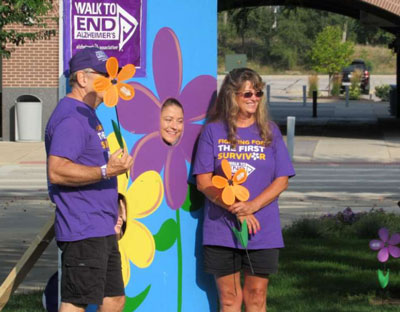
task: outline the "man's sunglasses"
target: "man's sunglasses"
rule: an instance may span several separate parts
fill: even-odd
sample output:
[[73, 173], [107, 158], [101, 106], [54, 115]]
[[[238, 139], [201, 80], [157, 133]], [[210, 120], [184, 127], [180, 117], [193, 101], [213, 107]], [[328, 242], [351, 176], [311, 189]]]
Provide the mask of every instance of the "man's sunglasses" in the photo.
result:
[[106, 73], [101, 73], [101, 72], [86, 70], [88, 71], [85, 71], [83, 72], [88, 73], [97, 74], [108, 78], [108, 74]]
[[236, 93], [241, 95], [245, 98], [250, 98], [254, 95], [258, 98], [262, 97], [264, 93], [263, 91], [258, 91], [254, 93], [250, 91], [246, 91], [248, 92], [240, 92]]

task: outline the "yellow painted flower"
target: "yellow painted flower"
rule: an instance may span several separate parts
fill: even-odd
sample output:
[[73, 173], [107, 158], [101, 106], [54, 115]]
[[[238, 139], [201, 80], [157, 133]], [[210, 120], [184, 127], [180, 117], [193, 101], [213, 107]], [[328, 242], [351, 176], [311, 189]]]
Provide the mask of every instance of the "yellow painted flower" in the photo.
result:
[[137, 220], [148, 216], [157, 210], [162, 201], [164, 193], [163, 182], [157, 171], [146, 171], [138, 177], [129, 188], [126, 194], [127, 206], [127, 217], [126, 230], [123, 236], [119, 241], [124, 281], [126, 286], [130, 278], [130, 271], [129, 260], [133, 262], [138, 268], [146, 268], [152, 263], [155, 253], [155, 243], [152, 233], [142, 223]]
[[[117, 175], [118, 185], [118, 193], [120, 193], [126, 197], [127, 188], [129, 180], [130, 172], [129, 170], [126, 174], [122, 174], [118, 176]], [[112, 153], [121, 148], [117, 140], [116, 136], [114, 132], [112, 132], [107, 138], [108, 143], [111, 154]], [[122, 138], [124, 146], [126, 146], [126, 141]]]
[[109, 77], [99, 76], [94, 82], [93, 88], [97, 92], [105, 92], [103, 100], [105, 105], [109, 107], [115, 106], [118, 102], [118, 98], [120, 97], [124, 100], [129, 100], [133, 98], [135, 94], [134, 88], [130, 85], [122, 82], [131, 78], [134, 76], [136, 70], [134, 64], [128, 64], [123, 67], [118, 74], [119, 67], [117, 58], [113, 57], [107, 58], [106, 66], [107, 72]]
[[[130, 261], [140, 268], [146, 268], [152, 263], [155, 253], [155, 242], [152, 234], [145, 225], [137, 220], [148, 216], [155, 212], [161, 204], [164, 194], [164, 189], [162, 179], [158, 172], [151, 170], [145, 172], [138, 176], [127, 190], [128, 178], [125, 174], [118, 176], [118, 186], [119, 192], [125, 195], [127, 206], [127, 217], [125, 233], [119, 241], [119, 247], [121, 255], [123, 277], [125, 287], [130, 279]], [[114, 133], [108, 137], [111, 152], [117, 150], [119, 146]]]

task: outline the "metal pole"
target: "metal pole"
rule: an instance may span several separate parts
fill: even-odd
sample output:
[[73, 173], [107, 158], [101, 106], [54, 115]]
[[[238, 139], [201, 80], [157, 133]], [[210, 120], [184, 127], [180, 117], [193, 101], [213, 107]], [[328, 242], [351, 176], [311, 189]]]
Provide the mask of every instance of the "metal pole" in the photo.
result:
[[291, 161], [292, 159], [293, 161], [294, 151], [294, 144], [295, 126], [295, 117], [293, 116], [288, 116], [287, 119], [287, 146]]
[[58, 261], [58, 267], [57, 265], [58, 273], [58, 277], [57, 281], [58, 285], [58, 294], [57, 292], [58, 299], [57, 303], [58, 305], [58, 309], [60, 309], [61, 303], [61, 288], [62, 270], [62, 251], [58, 248], [57, 247]]
[[267, 96], [267, 105], [270, 105], [270, 85], [268, 85], [266, 86]]
[[[59, 82], [58, 101], [66, 95], [66, 87], [67, 85], [66, 78], [64, 75], [64, 39], [62, 35], [60, 35], [59, 38]], [[61, 303], [61, 289], [62, 267], [62, 254], [61, 250], [57, 247], [57, 267], [58, 275], [57, 282], [58, 286], [57, 299], [58, 309], [60, 309]], [[64, 19], [63, 13], [64, 8], [64, 0], [60, 0], [59, 3], [59, 34], [64, 34], [63, 33]]]
[[346, 107], [349, 107], [349, 86], [345, 86], [345, 95]]
[[[394, 114], [396, 118], [400, 118], [400, 49], [398, 46], [396, 50], [397, 56], [397, 66], [396, 64], [397, 69], [396, 82], [395, 101], [393, 108], [394, 108]], [[399, 44], [398, 42], [400, 38], [399, 34], [396, 39], [397, 43]]]
[[[67, 93], [67, 80], [64, 74], [64, 37], [61, 35], [59, 36], [59, 40], [58, 49], [59, 49], [58, 54], [59, 66], [58, 71], [59, 81], [58, 100], [62, 99]], [[62, 34], [63, 34], [64, 23], [63, 10], [64, 10], [63, 5], [64, 0], [60, 0], [59, 3], [59, 19], [58, 17], [59, 22], [58, 24], [59, 30], [59, 34]]]
[[314, 118], [317, 117], [317, 91], [313, 91], [313, 113], [312, 117]]
[[[269, 109], [269, 105], [268, 100], [266, 95], [265, 97], [265, 104], [266, 110], [268, 113]], [[266, 91], [266, 86], [265, 84], [263, 91], [265, 95], [267, 94]]]
[[306, 91], [306, 85], [303, 85], [303, 107], [305, 107], [307, 102]]

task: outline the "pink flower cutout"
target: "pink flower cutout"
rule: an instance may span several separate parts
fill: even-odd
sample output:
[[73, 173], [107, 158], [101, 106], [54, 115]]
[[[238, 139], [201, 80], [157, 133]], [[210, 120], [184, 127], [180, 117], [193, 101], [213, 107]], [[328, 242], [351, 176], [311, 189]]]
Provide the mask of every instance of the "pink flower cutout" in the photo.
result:
[[380, 240], [371, 240], [369, 244], [370, 248], [375, 251], [379, 250], [377, 257], [380, 262], [386, 262], [389, 258], [389, 254], [395, 258], [400, 258], [400, 248], [396, 246], [400, 243], [400, 233], [395, 233], [389, 238], [389, 230], [385, 228], [381, 228], [378, 233]]
[[[191, 161], [194, 145], [202, 126], [199, 122], [205, 118], [205, 114], [216, 93], [216, 81], [215, 77], [208, 75], [197, 76], [182, 88], [183, 66], [179, 40], [171, 28], [161, 28], [157, 34], [153, 46], [153, 56], [152, 60], [154, 81], [156, 86], [157, 94], [138, 82], [129, 82], [135, 90], [135, 98], [129, 101], [120, 101], [118, 108], [120, 121], [123, 127], [134, 134], [147, 134], [137, 142], [131, 152], [134, 162], [130, 172], [133, 181], [142, 173], [149, 170], [153, 170], [164, 173], [164, 185], [167, 204], [173, 209], [177, 209], [181, 207], [186, 197], [187, 189], [188, 166]], [[177, 99], [184, 106], [184, 131], [179, 141], [173, 146], [166, 145], [162, 140], [159, 129], [160, 125], [160, 108], [165, 100], [172, 97]]]

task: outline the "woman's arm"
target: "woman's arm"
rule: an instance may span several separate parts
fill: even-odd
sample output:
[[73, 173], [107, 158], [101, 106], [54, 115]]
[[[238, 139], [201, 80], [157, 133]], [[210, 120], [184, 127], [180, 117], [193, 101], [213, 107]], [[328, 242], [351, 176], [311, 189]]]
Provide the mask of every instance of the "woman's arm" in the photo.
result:
[[[223, 203], [221, 196], [222, 190], [217, 188], [213, 186], [212, 181], [212, 173], [206, 173], [196, 175], [197, 189], [205, 195], [210, 201], [219, 206], [229, 211], [230, 211], [232, 206], [229, 206]], [[251, 213], [246, 215], [237, 216], [242, 224], [245, 218], [247, 220], [248, 228], [249, 233], [251, 234], [255, 233], [260, 230], [260, 226], [259, 222], [255, 216], [254, 217]]]
[[244, 202], [235, 202], [232, 206], [228, 207], [228, 211], [239, 216], [243, 216], [247, 215], [252, 214], [259, 210], [273, 201], [285, 190], [287, 189], [288, 185], [288, 176], [283, 176], [277, 178], [266, 188], [256, 197], [252, 200]]
[[219, 189], [212, 185], [212, 173], [205, 173], [203, 174], [198, 174], [196, 177], [197, 189], [205, 195], [210, 201], [219, 206], [227, 210], [229, 210], [229, 206], [223, 203], [221, 196], [222, 192], [222, 189]]

